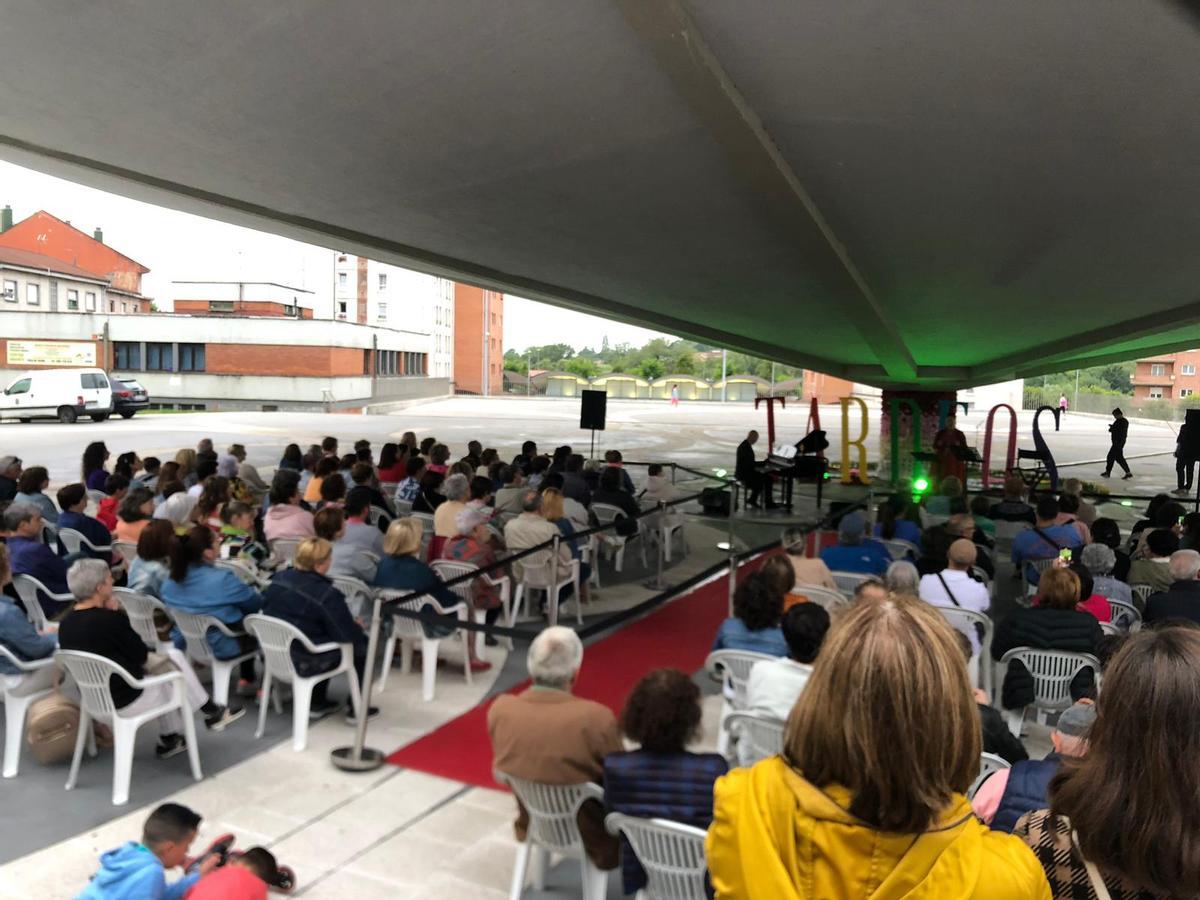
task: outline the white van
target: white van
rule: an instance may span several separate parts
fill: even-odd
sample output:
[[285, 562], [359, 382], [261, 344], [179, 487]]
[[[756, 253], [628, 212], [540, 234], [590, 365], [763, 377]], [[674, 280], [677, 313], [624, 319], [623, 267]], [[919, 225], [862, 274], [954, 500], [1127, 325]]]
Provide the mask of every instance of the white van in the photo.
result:
[[103, 370], [95, 368], [64, 368], [23, 372], [9, 383], [0, 397], [0, 419], [17, 419], [24, 423], [36, 418], [55, 418], [64, 423], [74, 423], [80, 415], [87, 415], [94, 421], [101, 422], [108, 418], [113, 408], [112, 388], [109, 378]]

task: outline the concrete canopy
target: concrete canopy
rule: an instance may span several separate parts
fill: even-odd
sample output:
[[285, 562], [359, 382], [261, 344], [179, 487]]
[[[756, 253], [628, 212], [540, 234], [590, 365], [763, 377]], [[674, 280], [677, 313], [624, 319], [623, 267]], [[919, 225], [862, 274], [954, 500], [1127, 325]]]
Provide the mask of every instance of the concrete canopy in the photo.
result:
[[0, 35], [0, 157], [117, 192], [875, 384], [968, 385], [1200, 344], [1200, 104], [1200, 29], [1180, 4], [1083, 0], [745, 0], [347, 0], [111, 0], [105, 3], [5, 0]]

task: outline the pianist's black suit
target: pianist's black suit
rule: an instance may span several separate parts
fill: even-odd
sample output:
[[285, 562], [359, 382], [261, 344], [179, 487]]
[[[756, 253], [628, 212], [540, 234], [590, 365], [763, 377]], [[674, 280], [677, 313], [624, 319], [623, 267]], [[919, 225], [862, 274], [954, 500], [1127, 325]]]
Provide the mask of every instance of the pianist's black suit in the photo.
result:
[[759, 471], [756, 466], [753, 445], [747, 440], [743, 440], [737, 447], [736, 455], [735, 478], [747, 488], [749, 492], [745, 502], [749, 506], [756, 506], [760, 494], [765, 490], [766, 494], [766, 506], [771, 507], [775, 506], [771, 496], [772, 484], [770, 477]]

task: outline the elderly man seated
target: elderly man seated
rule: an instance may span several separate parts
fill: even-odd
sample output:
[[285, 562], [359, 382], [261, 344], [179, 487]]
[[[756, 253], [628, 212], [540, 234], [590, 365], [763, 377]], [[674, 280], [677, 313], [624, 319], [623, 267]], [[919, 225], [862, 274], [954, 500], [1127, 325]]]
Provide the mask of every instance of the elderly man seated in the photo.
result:
[[[583, 646], [576, 632], [562, 626], [544, 629], [530, 645], [526, 663], [534, 685], [520, 694], [502, 694], [488, 711], [488, 728], [494, 755], [494, 770], [525, 780], [560, 785], [602, 781], [604, 756], [624, 750], [616, 719], [607, 706], [571, 695], [583, 660]], [[578, 810], [577, 819], [586, 852], [594, 865], [604, 870], [615, 869], [618, 863], [618, 842], [603, 828], [604, 810], [596, 801], [588, 801]], [[514, 826], [517, 840], [525, 841], [529, 816], [518, 800], [518, 814]]]
[[[990, 597], [988, 587], [971, 577], [971, 570], [976, 562], [977, 552], [974, 543], [964, 538], [959, 538], [952, 543], [947, 552], [947, 566], [942, 571], [922, 576], [919, 585], [919, 595], [922, 600], [938, 607], [956, 607], [984, 613], [990, 608]], [[979, 638], [974, 627], [967, 633], [976, 652], [979, 648]]]
[[[562, 535], [558, 527], [541, 515], [542, 497], [538, 491], [526, 488], [521, 497], [521, 514], [506, 524], [504, 530], [505, 546], [514, 553], [537, 546]], [[569, 543], [563, 540], [559, 546], [559, 577], [564, 579], [571, 564], [571, 555]], [[521, 578], [521, 561], [516, 561], [516, 575]]]
[[[39, 509], [31, 504], [13, 503], [4, 511], [4, 525], [9, 534], [7, 541], [11, 567], [13, 575], [28, 575], [40, 581], [49, 592], [61, 595], [68, 593], [67, 574], [67, 563], [41, 541], [43, 520]], [[45, 615], [53, 620], [70, 609], [70, 603], [52, 599], [39, 591], [38, 598]]]
[[1168, 569], [1172, 582], [1167, 590], [1151, 594], [1146, 601], [1144, 619], [1146, 624], [1181, 620], [1200, 623], [1200, 554], [1196, 550], [1185, 549], [1176, 551], [1169, 558]]
[[890, 554], [884, 545], [877, 541], [866, 537], [866, 518], [859, 512], [852, 512], [843, 516], [839, 524], [839, 545], [825, 548], [820, 554], [820, 558], [830, 570], [883, 576], [891, 560]]

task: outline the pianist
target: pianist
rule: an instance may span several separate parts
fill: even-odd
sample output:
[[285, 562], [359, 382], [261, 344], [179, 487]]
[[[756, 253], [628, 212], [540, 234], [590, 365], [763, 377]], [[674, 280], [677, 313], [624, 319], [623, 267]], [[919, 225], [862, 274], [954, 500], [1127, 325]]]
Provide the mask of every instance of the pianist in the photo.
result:
[[755, 460], [754, 445], [760, 436], [756, 430], [751, 430], [743, 441], [738, 445], [736, 453], [735, 478], [745, 486], [748, 492], [746, 503], [746, 507], [759, 507], [758, 499], [764, 491], [766, 499], [765, 505], [769, 509], [776, 508], [772, 496], [772, 483], [770, 475], [759, 470]]

